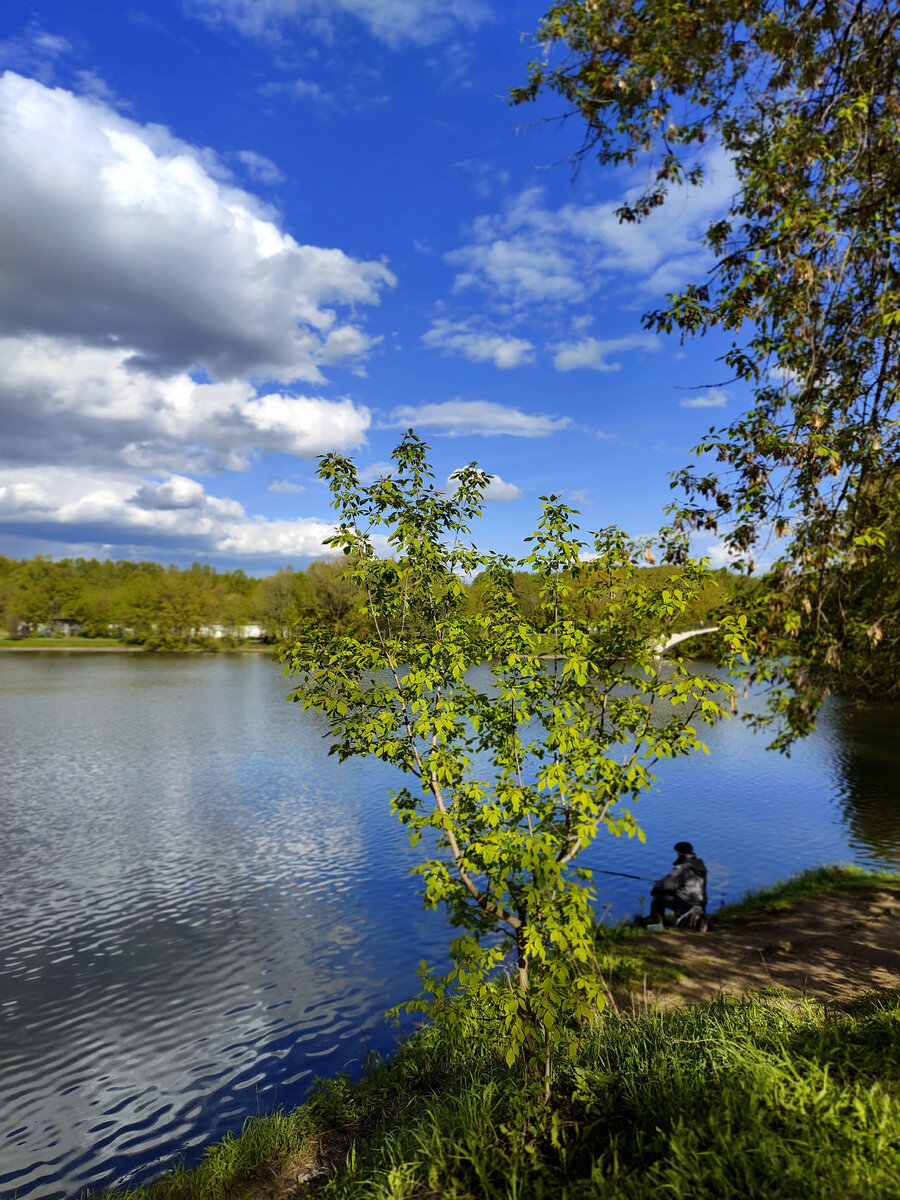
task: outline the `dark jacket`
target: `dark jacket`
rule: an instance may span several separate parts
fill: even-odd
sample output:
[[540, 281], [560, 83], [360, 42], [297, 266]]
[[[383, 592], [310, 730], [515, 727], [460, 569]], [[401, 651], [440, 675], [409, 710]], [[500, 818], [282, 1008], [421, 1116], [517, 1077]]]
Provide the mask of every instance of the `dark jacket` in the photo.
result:
[[677, 860], [668, 874], [653, 885], [651, 894], [664, 898], [673, 898], [690, 905], [698, 905], [705, 909], [707, 901], [707, 870], [703, 861], [695, 855], [684, 855]]

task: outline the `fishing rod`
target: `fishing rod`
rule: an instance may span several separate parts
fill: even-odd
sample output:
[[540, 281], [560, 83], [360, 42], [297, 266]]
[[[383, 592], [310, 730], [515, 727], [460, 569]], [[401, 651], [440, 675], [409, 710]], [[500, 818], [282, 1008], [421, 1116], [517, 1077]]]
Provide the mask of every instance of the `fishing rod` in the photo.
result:
[[654, 879], [634, 874], [594, 868], [592, 872], [615, 876], [650, 882], [656, 882]]

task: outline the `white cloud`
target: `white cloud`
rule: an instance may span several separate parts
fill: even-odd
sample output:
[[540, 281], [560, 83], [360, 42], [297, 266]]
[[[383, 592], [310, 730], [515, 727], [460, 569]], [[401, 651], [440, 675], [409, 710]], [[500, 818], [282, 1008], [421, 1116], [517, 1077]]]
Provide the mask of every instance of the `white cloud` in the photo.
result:
[[264, 85], [259, 90], [261, 96], [268, 97], [278, 97], [298, 101], [308, 101], [323, 108], [335, 109], [339, 107], [337, 100], [334, 94], [324, 89], [316, 82], [297, 78], [292, 80], [278, 81], [272, 81]]
[[523, 193], [508, 205], [504, 214], [498, 217], [480, 217], [473, 223], [471, 244], [445, 254], [446, 262], [459, 269], [454, 281], [454, 291], [459, 292], [474, 287], [487, 291], [493, 297], [518, 304], [577, 301], [585, 298], [590, 288], [583, 280], [573, 239], [560, 235], [560, 230], [553, 227], [553, 214], [539, 207], [542, 189], [534, 188]]
[[290, 480], [280, 479], [270, 484], [267, 490], [274, 493], [295, 494], [302, 494], [307, 490], [305, 485], [294, 482]]
[[526, 305], [581, 302], [602, 287], [608, 290], [612, 275], [624, 274], [649, 295], [671, 290], [704, 272], [712, 259], [699, 242], [709, 221], [724, 211], [736, 187], [732, 166], [721, 150], [710, 152], [707, 183], [701, 189], [687, 186], [673, 189], [666, 202], [640, 223], [621, 223], [615, 213], [623, 201], [634, 201], [641, 189], [630, 187], [619, 200], [585, 205], [567, 204], [555, 209], [545, 207], [543, 190], [533, 186], [511, 199], [500, 213], [480, 217], [472, 224], [469, 243], [446, 254], [446, 260], [457, 269], [454, 291], [477, 288], [488, 293], [492, 299], [522, 307]]
[[334, 526], [325, 522], [302, 518], [291, 520], [268, 520], [260, 519], [233, 524], [218, 540], [215, 549], [220, 553], [242, 556], [276, 556], [283, 559], [302, 557], [323, 558], [336, 552], [323, 546], [323, 540], [333, 534]]
[[46, 83], [52, 82], [55, 72], [55, 65], [58, 59], [71, 52], [73, 48], [70, 42], [62, 36], [47, 33], [33, 20], [18, 33], [0, 42], [0, 70], [6, 69], [24, 72]]
[[117, 109], [130, 108], [129, 104], [120, 97], [96, 71], [87, 69], [75, 71], [75, 77], [79, 94], [91, 97]]
[[491, 475], [487, 486], [483, 494], [483, 500], [490, 502], [502, 503], [521, 498], [523, 494], [520, 488], [513, 484], [505, 481], [498, 475]]
[[12, 479], [0, 487], [0, 516], [18, 515], [31, 513], [42, 514], [54, 511], [54, 505], [44, 487], [36, 482], [21, 482]]
[[[0, 81], [0, 215], [5, 235], [0, 244], [0, 359], [4, 367], [0, 380], [0, 511], [6, 533], [34, 546], [73, 545], [147, 554], [320, 556], [330, 525], [316, 517], [274, 522], [248, 514], [235, 499], [210, 495], [195, 477], [200, 472], [247, 469], [258, 456], [274, 452], [308, 458], [330, 450], [350, 451], [365, 444], [371, 413], [350, 399], [325, 399], [296, 384], [320, 379], [322, 365], [346, 362], [356, 370], [376, 339], [360, 326], [357, 309], [376, 302], [395, 279], [383, 263], [357, 261], [340, 250], [299, 245], [259, 200], [232, 185], [229, 171], [212, 153], [180, 142], [161, 126], [138, 126], [100, 102], [8, 73]], [[251, 150], [233, 156], [250, 174], [275, 182], [276, 165]], [[282, 490], [300, 490], [282, 479]]]
[[[174, 475], [162, 482], [142, 484], [127, 501], [143, 509], [160, 509], [164, 510], [183, 509], [196, 509], [204, 506], [206, 498], [202, 484], [195, 480], [184, 476]], [[235, 515], [244, 515], [238, 504]]]
[[340, 18], [352, 17], [363, 23], [374, 37], [393, 47], [406, 43], [427, 44], [445, 39], [452, 30], [460, 28], [473, 30], [489, 18], [490, 10], [484, 0], [193, 0], [192, 9], [213, 23], [226, 22], [249, 37], [276, 37], [295, 26], [305, 35], [312, 35], [330, 39], [335, 36], [335, 25]]
[[396, 466], [393, 462], [387, 461], [379, 461], [369, 465], [358, 472], [359, 480], [364, 483], [371, 483], [383, 477], [392, 476], [395, 472]]
[[710, 388], [705, 394], [683, 399], [679, 402], [682, 407], [691, 408], [713, 408], [724, 407], [727, 403], [730, 394], [720, 388]]
[[[523, 494], [520, 488], [513, 484], [505, 481], [498, 475], [488, 475], [488, 481], [482, 495], [483, 500], [487, 502], [502, 503], [521, 498]], [[450, 495], [458, 491], [458, 482], [455, 477], [455, 472], [450, 473], [443, 490]]]
[[241, 162], [250, 178], [265, 184], [277, 184], [284, 181], [284, 176], [278, 166], [270, 159], [251, 150], [239, 150], [233, 156]]
[[458, 354], [474, 362], [492, 361], [497, 368], [508, 369], [533, 361], [534, 355], [534, 345], [525, 339], [507, 336], [473, 328], [471, 321], [456, 322], [446, 319], [437, 319], [421, 339], [424, 344], [451, 354]]
[[333, 400], [281, 392], [258, 395], [252, 385], [242, 380], [201, 384], [183, 372], [162, 379], [129, 368], [129, 350], [79, 346], [54, 338], [0, 338], [0, 358], [5, 366], [0, 381], [0, 422], [4, 430], [0, 461], [24, 463], [56, 462], [198, 471], [246, 468], [255, 452], [286, 452], [306, 459], [331, 449], [348, 450], [364, 445], [371, 420], [369, 410], [347, 399]]
[[588, 488], [579, 488], [575, 489], [566, 489], [566, 502], [576, 507], [579, 511], [584, 508], [589, 508], [593, 507], [594, 500]]
[[697, 558], [702, 557], [708, 559], [711, 568], [717, 570], [723, 567], [732, 568], [739, 561], [740, 556], [732, 550], [722, 541], [717, 541], [704, 546], [692, 547], [692, 552]]
[[198, 555], [225, 554], [234, 556], [321, 557], [325, 551], [321, 542], [333, 532], [333, 524], [314, 518], [270, 520], [248, 516], [238, 501], [209, 495], [197, 481], [179, 475], [137, 481], [132, 474], [60, 468], [51, 474], [40, 468], [17, 469], [14, 479], [9, 472], [0, 471], [0, 520], [8, 532], [38, 535], [46, 540], [147, 548], [160, 556], [178, 549]]
[[444, 402], [398, 407], [392, 411], [390, 426], [426, 428], [447, 436], [479, 435], [483, 436], [506, 435], [525, 437], [544, 437], [567, 428], [571, 425], [571, 417], [524, 413], [520, 410], [489, 401], [468, 401], [456, 399]]
[[614, 339], [597, 339], [592, 337], [584, 338], [577, 342], [560, 343], [555, 346], [554, 366], [557, 370], [565, 372], [575, 369], [586, 368], [603, 372], [613, 372], [621, 369], [621, 363], [608, 361], [610, 355], [636, 350], [649, 351], [658, 351], [660, 347], [659, 339], [648, 331]]
[[381, 290], [396, 283], [385, 263], [355, 260], [339, 249], [299, 244], [255, 197], [228, 184], [227, 172], [212, 153], [180, 142], [161, 126], [140, 126], [100, 103], [8, 72], [0, 81], [0, 176], [0, 217], [5, 231], [0, 247], [0, 318], [7, 333], [67, 338], [98, 346], [127, 346], [134, 366], [163, 375], [202, 366], [218, 381], [250, 375], [283, 381], [321, 379], [319, 364], [364, 354], [373, 342], [356, 321], [342, 322], [335, 309], [377, 304]]

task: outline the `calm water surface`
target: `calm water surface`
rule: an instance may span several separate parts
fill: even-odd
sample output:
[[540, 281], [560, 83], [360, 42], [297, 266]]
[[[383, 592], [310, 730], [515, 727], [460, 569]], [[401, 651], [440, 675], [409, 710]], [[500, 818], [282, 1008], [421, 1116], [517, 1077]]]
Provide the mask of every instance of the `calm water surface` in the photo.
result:
[[[327, 755], [321, 719], [284, 702], [287, 683], [266, 656], [0, 654], [0, 791], [2, 886], [0, 893], [0, 1196], [65, 1197], [115, 1182], [145, 1182], [182, 1155], [194, 1162], [204, 1146], [255, 1113], [300, 1101], [314, 1076], [357, 1069], [366, 1047], [389, 1052], [395, 1037], [381, 1014], [416, 991], [415, 969], [422, 956], [440, 962], [450, 935], [439, 914], [423, 914], [409, 870], [416, 860], [384, 799], [398, 776], [377, 761], [342, 764]], [[786, 759], [772, 754], [739, 721], [724, 722], [709, 732], [710, 755], [663, 766], [657, 790], [638, 807], [648, 845], [600, 837], [583, 864], [656, 877], [667, 869], [674, 840], [692, 839], [710, 868], [711, 906], [809, 865], [839, 861], [900, 867], [900, 714], [886, 708], [851, 717], [835, 702], [824, 713], [818, 733]], [[649, 885], [598, 876], [598, 904], [614, 918], [636, 910]]]

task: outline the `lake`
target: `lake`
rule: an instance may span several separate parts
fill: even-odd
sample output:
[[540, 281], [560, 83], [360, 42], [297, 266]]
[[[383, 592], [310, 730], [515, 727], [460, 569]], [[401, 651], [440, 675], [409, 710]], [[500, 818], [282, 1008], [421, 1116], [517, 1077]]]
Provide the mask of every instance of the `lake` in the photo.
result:
[[[382, 1017], [385, 1009], [415, 994], [419, 960], [442, 961], [450, 934], [439, 913], [423, 913], [410, 870], [418, 858], [388, 810], [386, 795], [399, 777], [385, 764], [329, 758], [321, 718], [284, 702], [290, 684], [266, 655], [60, 654], [7, 652], [0, 655], [0, 803], [3, 819], [0, 975], [0, 1195], [63, 1197], [118, 1182], [145, 1183], [182, 1155], [193, 1163], [206, 1145], [254, 1114], [300, 1102], [314, 1077], [358, 1070], [367, 1048], [389, 1053], [397, 1035]], [[648, 844], [602, 836], [581, 860], [584, 866], [657, 877], [668, 869], [675, 840], [691, 839], [710, 870], [710, 907], [810, 865], [833, 862], [900, 868], [900, 713], [884, 706], [856, 715], [832, 700], [816, 733], [787, 759], [773, 754], [739, 720], [724, 721], [708, 732], [709, 755], [661, 765], [657, 789], [636, 808]], [[598, 911], [613, 921], [637, 910], [650, 884], [597, 875]]]

